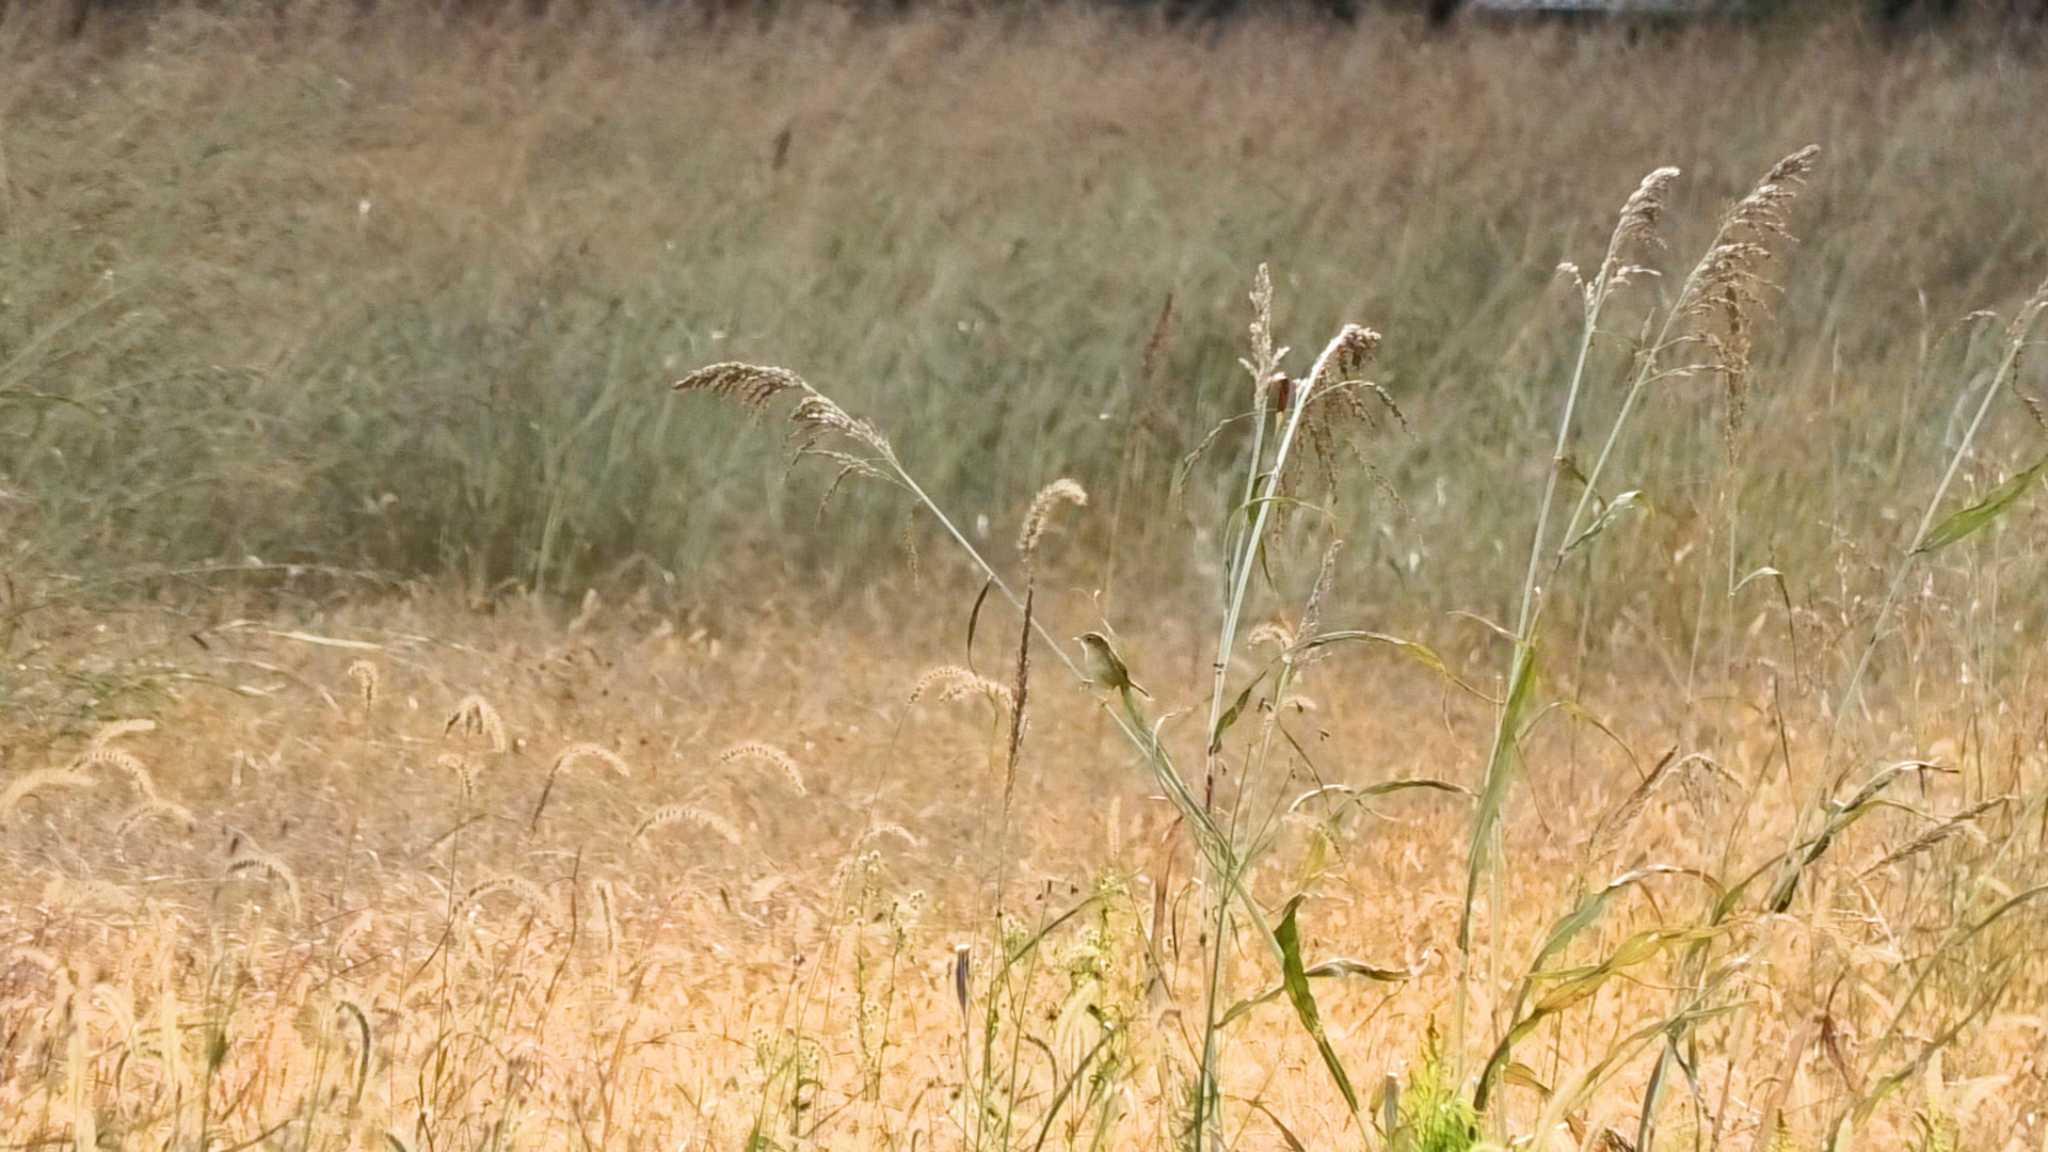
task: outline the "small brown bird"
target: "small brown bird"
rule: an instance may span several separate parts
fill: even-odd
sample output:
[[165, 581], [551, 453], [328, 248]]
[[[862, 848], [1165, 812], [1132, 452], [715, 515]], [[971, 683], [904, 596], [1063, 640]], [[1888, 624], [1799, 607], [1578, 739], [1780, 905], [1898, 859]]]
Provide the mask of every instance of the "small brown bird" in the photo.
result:
[[1092, 684], [1112, 689], [1134, 692], [1150, 700], [1151, 694], [1131, 680], [1127, 667], [1107, 637], [1100, 632], [1090, 631], [1077, 638], [1084, 650], [1084, 668]]

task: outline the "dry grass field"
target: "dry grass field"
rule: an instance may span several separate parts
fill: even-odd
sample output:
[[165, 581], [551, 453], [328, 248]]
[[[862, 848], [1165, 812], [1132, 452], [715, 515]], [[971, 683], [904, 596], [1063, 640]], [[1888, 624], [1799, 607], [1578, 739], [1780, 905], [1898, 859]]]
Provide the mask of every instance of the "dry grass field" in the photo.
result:
[[0, 24], [0, 1147], [159, 1150], [834, 1149], [1940, 1150], [2048, 1150], [2048, 523], [2036, 482], [2048, 467], [2048, 169], [2041, 46], [1980, 32], [1890, 43], [1839, 17], [1665, 31], [1421, 26], [1379, 15], [1345, 31], [1270, 19], [1196, 30], [1086, 12], [706, 22], [621, 7], [498, 23], [307, 2], [236, 15], [181, 9], [54, 47], [17, 6]]

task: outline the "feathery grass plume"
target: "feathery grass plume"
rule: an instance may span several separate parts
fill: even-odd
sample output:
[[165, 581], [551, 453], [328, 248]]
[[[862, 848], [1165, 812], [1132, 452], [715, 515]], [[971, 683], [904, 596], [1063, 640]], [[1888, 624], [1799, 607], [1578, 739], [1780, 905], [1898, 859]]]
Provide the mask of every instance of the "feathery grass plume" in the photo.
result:
[[114, 832], [114, 838], [117, 843], [124, 840], [144, 823], [156, 819], [169, 820], [189, 832], [197, 828], [197, 820], [191, 810], [179, 804], [152, 795], [123, 814]]
[[32, 771], [21, 776], [0, 792], [0, 820], [8, 817], [21, 802], [33, 793], [52, 789], [69, 788], [92, 788], [95, 782], [91, 776], [73, 769], [60, 769], [53, 768]]
[[300, 883], [294, 871], [279, 857], [244, 845], [239, 855], [228, 863], [222, 874], [221, 881], [253, 874], [263, 877], [277, 885], [284, 895], [291, 918], [298, 918], [302, 910]]
[[497, 710], [482, 695], [470, 694], [460, 700], [444, 726], [444, 736], [459, 732], [484, 739], [493, 752], [503, 753], [509, 749], [510, 744], [504, 724]]
[[1697, 328], [1693, 339], [1706, 343], [1710, 353], [1705, 369], [1721, 376], [1726, 397], [1724, 421], [1729, 452], [1734, 453], [1747, 408], [1749, 367], [1756, 315], [1771, 284], [1764, 274], [1772, 240], [1792, 242], [1787, 223], [1789, 207], [1817, 164], [1821, 149], [1810, 145], [1783, 158], [1724, 216], [1714, 239], [1687, 283], [1687, 296], [1677, 305], [1681, 319]]
[[[780, 398], [795, 392], [799, 398], [789, 414], [789, 441], [794, 448], [796, 461], [811, 455], [838, 465], [840, 470], [820, 502], [820, 510], [844, 481], [855, 476], [899, 483], [894, 453], [886, 438], [871, 424], [849, 414], [793, 372], [782, 368], [724, 361], [692, 372], [672, 385], [676, 392], [701, 392], [731, 401], [759, 414]], [[857, 448], [854, 452], [827, 446], [837, 439]], [[862, 448], [873, 456], [857, 454]]]
[[861, 832], [852, 845], [852, 850], [857, 850], [879, 839], [886, 837], [897, 839], [907, 848], [915, 849], [922, 846], [922, 841], [902, 825], [891, 822], [879, 822], [871, 824]]
[[652, 833], [679, 823], [686, 823], [712, 833], [734, 846], [742, 845], [743, 839], [738, 828], [722, 816], [697, 806], [685, 804], [672, 804], [659, 807], [648, 814], [635, 829], [632, 839], [641, 843]]
[[1636, 276], [1649, 273], [1648, 269], [1623, 262], [1636, 250], [1662, 248], [1663, 242], [1657, 228], [1666, 205], [1670, 189], [1682, 173], [1677, 167], [1663, 166], [1648, 173], [1624, 203], [1595, 283], [1583, 287], [1588, 295], [1588, 305], [1596, 304]]
[[632, 774], [629, 764], [616, 753], [598, 744], [585, 742], [578, 742], [565, 747], [558, 756], [550, 770], [551, 776], [568, 770], [581, 761], [594, 760], [609, 768], [622, 778], [630, 778]]
[[608, 749], [594, 743], [578, 742], [565, 747], [551, 765], [529, 823], [529, 834], [537, 832], [539, 822], [561, 775], [580, 761], [587, 759], [601, 762], [622, 777], [631, 778], [630, 767], [624, 759]]
[[988, 700], [1006, 711], [1014, 705], [1013, 694], [1008, 686], [956, 665], [943, 665], [929, 669], [920, 675], [908, 697], [908, 703], [915, 705], [929, 698], [944, 703], [956, 702], [978, 696]]
[[366, 713], [374, 708], [381, 692], [381, 672], [374, 662], [362, 658], [349, 663], [345, 673], [356, 688], [358, 699]]
[[546, 919], [548, 911], [548, 898], [544, 890], [526, 878], [513, 875], [503, 875], [477, 882], [464, 892], [461, 903], [462, 908], [474, 907], [492, 895], [507, 892], [514, 893], [532, 910]]
[[[1398, 492], [1372, 465], [1363, 448], [1363, 436], [1381, 428], [1383, 412], [1405, 428], [1406, 417], [1384, 386], [1363, 376], [1383, 340], [1379, 332], [1356, 324], [1347, 324], [1330, 340], [1310, 371], [1299, 433], [1308, 451], [1291, 456], [1281, 493], [1299, 492], [1301, 475], [1312, 458], [1326, 495], [1334, 498], [1338, 491], [1338, 454], [1345, 449], [1367, 470], [1381, 490], [1398, 500]], [[1294, 383], [1282, 375], [1279, 394], [1273, 397], [1275, 419], [1282, 419], [1292, 398]]]
[[792, 391], [812, 393], [813, 389], [795, 373], [786, 369], [733, 362], [722, 362], [700, 368], [674, 383], [673, 390], [680, 392], [701, 392], [734, 402], [757, 413], [763, 411], [780, 396]]
[[1034, 560], [1036, 550], [1058, 507], [1063, 504], [1084, 508], [1088, 502], [1087, 494], [1079, 483], [1070, 478], [1060, 478], [1042, 488], [1032, 502], [1024, 519], [1018, 540], [1018, 552], [1028, 566]]
[[120, 748], [102, 745], [91, 746], [78, 765], [113, 768], [127, 776], [141, 795], [147, 799], [156, 799], [157, 789], [152, 773], [139, 758]]
[[88, 752], [95, 751], [106, 747], [113, 741], [133, 735], [145, 734], [156, 730], [157, 725], [155, 721], [147, 719], [128, 719], [108, 723], [98, 728], [90, 738], [88, 744]]
[[462, 753], [446, 752], [437, 756], [434, 763], [437, 767], [451, 771], [457, 776], [465, 800], [473, 798], [477, 792], [479, 774], [477, 765], [473, 758]]
[[807, 790], [801, 769], [793, 757], [781, 748], [760, 741], [747, 741], [728, 748], [718, 756], [719, 764], [730, 765], [748, 760], [764, 762], [779, 770], [797, 796], [807, 795]]

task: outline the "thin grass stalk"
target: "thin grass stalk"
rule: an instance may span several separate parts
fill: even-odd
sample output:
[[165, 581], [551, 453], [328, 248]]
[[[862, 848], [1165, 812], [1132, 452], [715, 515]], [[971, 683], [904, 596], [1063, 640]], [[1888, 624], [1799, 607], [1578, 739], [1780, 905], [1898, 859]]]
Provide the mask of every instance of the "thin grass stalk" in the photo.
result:
[[1996, 399], [2012, 384], [2034, 322], [2048, 305], [2048, 282], [2044, 282], [2015, 318], [2004, 356], [1976, 409], [1962, 439], [1952, 455], [1924, 511], [1905, 555], [1901, 558], [1871, 627], [1870, 634], [1837, 702], [1822, 760], [1823, 778], [1837, 748], [1843, 719], [1855, 703], [1875, 652], [1884, 637], [1886, 622], [1906, 581], [1922, 555], [1922, 549], [1963, 461], [1968, 457]]
[[[1329, 358], [1340, 348], [1339, 340], [1329, 342], [1308, 374], [1296, 382], [1289, 397], [1288, 417], [1269, 469], [1261, 469], [1266, 389], [1259, 387], [1258, 427], [1246, 484], [1253, 519], [1239, 541], [1230, 572], [1233, 582], [1218, 635], [1208, 733], [1209, 747], [1213, 747], [1224, 714], [1230, 658], [1234, 650], [1242, 610], [1260, 544], [1305, 408]], [[1214, 1087], [1214, 1063], [1224, 955], [1222, 941], [1228, 936], [1231, 892], [1239, 892], [1247, 908], [1254, 908], [1252, 897], [1241, 888], [1234, 834], [1221, 845], [1228, 870], [1218, 875], [1216, 948], [1212, 957], [1206, 998], [1203, 1055], [1198, 1075], [1196, 1115], [1193, 1131], [1193, 1152], [1201, 1152], [1206, 1110]], [[1210, 789], [1201, 806], [1206, 813], [1213, 798], [1215, 752], [1207, 754]], [[1254, 910], [1261, 934], [1271, 943], [1273, 934]], [[1232, 509], [1233, 522], [1246, 509]], [[1211, 823], [1209, 835], [1222, 835]], [[1264, 489], [1259, 489], [1258, 478], [1265, 475]]]
[[[1537, 506], [1536, 522], [1522, 588], [1508, 684], [1518, 683], [1527, 673], [1537, 585], [1550, 518], [1590, 354], [1609, 289], [1613, 260], [1604, 263], [1588, 296], [1585, 318], [1542, 496]], [[1471, 921], [1478, 877], [1486, 865], [1484, 846], [1495, 814], [1488, 814], [1486, 799], [1497, 786], [1492, 778], [1510, 736], [1508, 708], [1499, 709], [1487, 759], [1489, 777], [1475, 814], [1468, 851], [1468, 881], [1459, 928], [1460, 972], [1454, 1010], [1453, 1067], [1462, 1077], [1469, 1007]]]

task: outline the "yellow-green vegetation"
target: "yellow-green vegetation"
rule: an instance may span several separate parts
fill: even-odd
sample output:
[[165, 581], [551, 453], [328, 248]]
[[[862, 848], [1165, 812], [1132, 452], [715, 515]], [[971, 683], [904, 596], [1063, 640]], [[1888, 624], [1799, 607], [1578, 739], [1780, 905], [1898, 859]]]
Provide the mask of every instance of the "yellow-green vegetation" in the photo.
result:
[[1388, 17], [1346, 33], [1255, 21], [1209, 38], [1098, 15], [710, 23], [619, 8], [503, 23], [289, 4], [255, 17], [182, 12], [58, 48], [1, 23], [0, 511], [9, 575], [0, 616], [0, 1146], [329, 1149], [1601, 1149], [2048, 1149], [2048, 729], [2041, 571], [2048, 162], [2031, 125], [2048, 82], [2019, 47], [1949, 40], [1880, 46], [1850, 24], [1719, 26], [1657, 37], [1475, 28], [1436, 36]]

